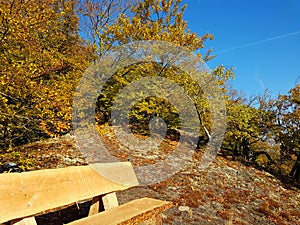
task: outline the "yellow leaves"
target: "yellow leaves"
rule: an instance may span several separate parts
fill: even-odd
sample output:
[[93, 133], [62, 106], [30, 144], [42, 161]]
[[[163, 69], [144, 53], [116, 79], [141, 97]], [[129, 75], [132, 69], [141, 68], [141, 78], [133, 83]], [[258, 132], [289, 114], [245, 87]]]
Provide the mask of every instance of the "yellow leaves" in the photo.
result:
[[170, 5], [171, 7], [172, 1], [166, 0], [162, 0], [162, 4], [161, 2], [162, 6], [162, 10], [167, 13], [169, 13], [169, 12], [171, 8]]
[[67, 132], [70, 128], [70, 125], [68, 124], [63, 123], [60, 121], [47, 121], [49, 122], [42, 121], [40, 124], [40, 129], [44, 131], [45, 133], [51, 137], [56, 137], [57, 135], [58, 134]]
[[135, 15], [132, 19], [133, 26], [137, 28], [138, 27], [140, 27], [141, 23], [141, 18], [140, 18], [136, 16]]
[[153, 9], [155, 13], [158, 13], [163, 10], [162, 6], [161, 5], [161, 0], [158, 0], [157, 2], [152, 5]]
[[131, 10], [133, 14], [131, 17], [124, 15], [120, 15], [116, 23], [107, 27], [107, 29], [104, 33], [104, 36], [110, 36], [111, 40], [122, 44], [137, 40], [159, 40], [172, 42], [181, 46], [185, 46], [194, 51], [204, 47], [203, 44], [205, 38], [199, 37], [194, 33], [190, 33], [187, 29], [187, 25], [183, 18], [183, 14], [186, 6], [180, 7], [180, 0], [146, 0], [141, 2]]
[[46, 129], [47, 131], [47, 126], [45, 125], [47, 125], [46, 121], [41, 121], [40, 124], [40, 129], [45, 131]]
[[[0, 76], [0, 92], [12, 97], [6, 98], [0, 97], [0, 112], [6, 112], [7, 116], [0, 116], [0, 124], [4, 121], [8, 121], [10, 128], [4, 132], [4, 128], [0, 126], [0, 138], [4, 140], [9, 139], [11, 135], [19, 134], [20, 138], [15, 138], [16, 141], [24, 140], [25, 142], [40, 135], [34, 132], [44, 132], [50, 136], [57, 135], [67, 132], [70, 128], [71, 114], [71, 105], [73, 96], [73, 92], [81, 75], [86, 68], [92, 56], [92, 49], [82, 41], [77, 34], [78, 28], [78, 18], [72, 8], [76, 1], [70, 0], [61, 1], [53, 0], [32, 0], [30, 1], [14, 1], [13, 5], [6, 1], [0, 3], [0, 19], [3, 29], [8, 28], [8, 32], [5, 33], [5, 38], [1, 39], [2, 26], [0, 29], [0, 45], [2, 49], [0, 56], [1, 71]], [[7, 137], [1, 136], [6, 131]], [[25, 136], [23, 140], [21, 136]], [[0, 147], [3, 147], [1, 142]]]
[[96, 127], [97, 131], [100, 136], [109, 135], [114, 135], [114, 133], [110, 128], [109, 130], [109, 126], [106, 122], [105, 124], [97, 125]]

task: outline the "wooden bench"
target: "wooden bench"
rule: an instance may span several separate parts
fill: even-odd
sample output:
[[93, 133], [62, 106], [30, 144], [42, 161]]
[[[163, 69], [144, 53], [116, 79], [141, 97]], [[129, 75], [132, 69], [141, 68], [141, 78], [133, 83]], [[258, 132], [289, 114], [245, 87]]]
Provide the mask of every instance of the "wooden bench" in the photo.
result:
[[[129, 162], [123, 162], [121, 163], [99, 163], [86, 166], [78, 166], [56, 169], [51, 169], [20, 173], [16, 173], [0, 174], [0, 224], [21, 225], [35, 225], [37, 224], [34, 216], [53, 211], [80, 202], [91, 200], [91, 204], [88, 217], [68, 223], [69, 225], [90, 224], [104, 225], [121, 224], [132, 224], [155, 225], [162, 224], [162, 212], [172, 207], [172, 203], [170, 202], [147, 198], [137, 199], [119, 206], [115, 192], [127, 189], [131, 187], [139, 185], [133, 169]], [[100, 212], [102, 207], [103, 206], [105, 211]]]

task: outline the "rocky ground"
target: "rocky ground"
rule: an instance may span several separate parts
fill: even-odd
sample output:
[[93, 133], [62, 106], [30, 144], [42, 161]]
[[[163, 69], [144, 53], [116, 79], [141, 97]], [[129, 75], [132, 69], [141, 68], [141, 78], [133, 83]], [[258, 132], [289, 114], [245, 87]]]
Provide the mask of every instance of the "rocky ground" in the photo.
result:
[[[185, 167], [169, 178], [159, 183], [150, 185], [137, 187], [118, 193], [120, 204], [141, 197], [151, 197], [174, 202], [174, 207], [164, 213], [163, 220], [165, 224], [195, 224], [200, 225], [217, 224], [259, 224], [263, 225], [282, 224], [300, 224], [300, 190], [283, 184], [269, 173], [261, 171], [236, 161], [232, 161], [221, 156], [217, 156], [213, 162], [204, 170], [199, 169], [202, 157], [202, 152], [196, 152]], [[0, 162], [7, 160], [27, 163], [27, 169], [35, 169], [56, 168], [74, 165], [83, 165], [88, 163], [76, 146], [74, 140], [70, 135], [60, 139], [53, 139], [19, 147], [12, 156], [8, 154], [0, 156]], [[106, 146], [111, 146], [114, 155], [118, 156], [122, 160], [130, 160], [135, 166], [145, 163], [152, 163], [158, 158], [162, 158], [177, 144], [170, 141], [162, 145], [162, 152], [132, 152], [125, 148], [119, 148], [111, 136], [107, 136], [103, 141]], [[38, 224], [48, 225], [53, 224], [61, 224], [85, 216], [90, 203], [86, 202], [78, 205], [71, 206], [65, 209], [39, 216], [37, 220]]]

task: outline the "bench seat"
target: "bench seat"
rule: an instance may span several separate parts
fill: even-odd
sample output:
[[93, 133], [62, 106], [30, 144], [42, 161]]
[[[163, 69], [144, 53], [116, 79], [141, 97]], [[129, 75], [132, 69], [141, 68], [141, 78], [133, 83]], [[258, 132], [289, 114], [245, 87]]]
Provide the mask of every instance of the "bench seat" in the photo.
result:
[[172, 203], [167, 201], [163, 201], [155, 199], [149, 198], [143, 198], [141, 199], [137, 199], [106, 211], [101, 212], [93, 215], [67, 224], [68, 225], [126, 225], [151, 224], [156, 225], [161, 224], [161, 218], [157, 218], [162, 214], [162, 212], [172, 207]]

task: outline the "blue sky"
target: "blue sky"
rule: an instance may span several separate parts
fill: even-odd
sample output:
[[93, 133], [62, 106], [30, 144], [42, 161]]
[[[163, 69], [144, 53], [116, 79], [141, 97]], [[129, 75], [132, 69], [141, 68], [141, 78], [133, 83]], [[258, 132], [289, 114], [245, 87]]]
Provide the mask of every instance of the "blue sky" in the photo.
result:
[[220, 64], [235, 67], [236, 77], [233, 83], [234, 89], [241, 90], [248, 96], [262, 94], [267, 87], [275, 96], [279, 93], [284, 94], [288, 92], [291, 88], [295, 86], [296, 81], [300, 76], [300, 0], [183, 0], [188, 6], [184, 18], [188, 23], [189, 27], [192, 31], [202, 35], [208, 32], [214, 34], [215, 40], [206, 42], [206, 47], [212, 47], [217, 57], [207, 63], [211, 69]]

